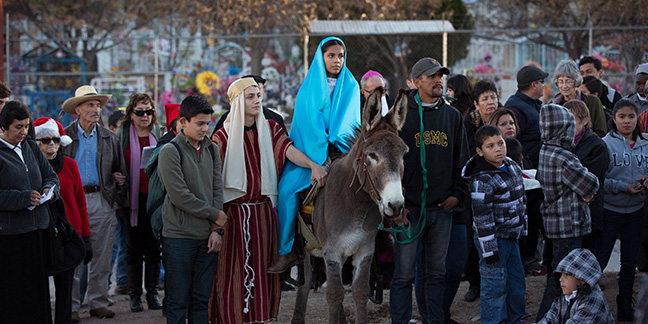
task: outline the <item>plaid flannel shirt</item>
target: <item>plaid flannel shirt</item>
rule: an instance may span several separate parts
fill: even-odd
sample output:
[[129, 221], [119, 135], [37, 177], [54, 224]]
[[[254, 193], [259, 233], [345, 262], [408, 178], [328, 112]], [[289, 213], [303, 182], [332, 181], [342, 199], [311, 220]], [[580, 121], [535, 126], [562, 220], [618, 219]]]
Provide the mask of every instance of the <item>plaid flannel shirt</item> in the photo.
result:
[[482, 248], [482, 255], [487, 263], [499, 262], [497, 239], [517, 240], [523, 235], [527, 235], [527, 225], [526, 198], [523, 183], [522, 169], [512, 160], [507, 157], [504, 162], [509, 172], [503, 171], [485, 161], [483, 157], [476, 155], [466, 164], [462, 171], [464, 177], [471, 180], [470, 188], [471, 192], [473, 216], [473, 227], [478, 236], [478, 240]]
[[580, 162], [577, 156], [572, 152], [575, 127], [573, 115], [564, 107], [552, 104], [543, 106], [541, 110], [541, 125], [543, 144], [541, 150], [537, 178], [541, 182], [544, 192], [545, 198], [541, 206], [541, 211], [547, 238], [572, 238], [586, 235], [591, 232], [591, 221], [589, 207], [581, 198], [596, 195], [599, 185], [597, 177], [586, 169]]

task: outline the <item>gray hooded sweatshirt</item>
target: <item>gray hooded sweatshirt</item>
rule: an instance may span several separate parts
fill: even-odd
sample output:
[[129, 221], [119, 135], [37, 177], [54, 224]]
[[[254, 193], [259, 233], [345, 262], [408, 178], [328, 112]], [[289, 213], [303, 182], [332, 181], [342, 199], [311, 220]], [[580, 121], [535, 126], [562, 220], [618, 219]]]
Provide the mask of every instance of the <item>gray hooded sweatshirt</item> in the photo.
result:
[[636, 211], [643, 207], [646, 196], [646, 190], [642, 190], [640, 193], [633, 195], [627, 193], [627, 184], [637, 184], [636, 180], [643, 175], [648, 174], [648, 142], [638, 136], [632, 149], [629, 142], [621, 135], [616, 131], [612, 130], [603, 139], [607, 146], [609, 154], [609, 165], [605, 177], [605, 186], [604, 184], [605, 195], [604, 208], [619, 213], [631, 213]]

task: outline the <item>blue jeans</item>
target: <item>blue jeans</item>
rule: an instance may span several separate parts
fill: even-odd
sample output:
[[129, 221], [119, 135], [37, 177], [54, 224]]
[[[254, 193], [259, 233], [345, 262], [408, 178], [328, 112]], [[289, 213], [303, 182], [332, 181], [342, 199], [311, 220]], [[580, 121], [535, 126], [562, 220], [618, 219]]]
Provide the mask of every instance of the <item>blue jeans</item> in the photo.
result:
[[[390, 313], [393, 324], [404, 324], [409, 323], [412, 313], [412, 282], [416, 274], [417, 262], [421, 262], [418, 268], [421, 273], [419, 277], [420, 285], [423, 289], [425, 298], [425, 308], [429, 316], [429, 323], [443, 323], [445, 319], [442, 308], [444, 292], [444, 284], [446, 268], [445, 262], [450, 238], [452, 218], [452, 214], [441, 208], [435, 208], [426, 210], [426, 225], [421, 234], [413, 242], [406, 244], [396, 243], [394, 247], [395, 269], [390, 290]], [[420, 210], [412, 208], [408, 215], [414, 234], [419, 232], [417, 226], [420, 215]], [[405, 239], [405, 234], [399, 233], [395, 237], [401, 241]]]
[[525, 314], [525, 274], [521, 259], [518, 241], [514, 240], [497, 239], [498, 246], [499, 260], [495, 265], [490, 265], [486, 263], [482, 255], [482, 250], [476, 235], [474, 237], [474, 243], [479, 253], [479, 267], [481, 279], [480, 293], [481, 303], [481, 322], [486, 324], [513, 323], [522, 323], [521, 319]]
[[582, 237], [575, 237], [577, 238], [557, 239], [550, 239], [552, 247], [552, 255], [548, 256], [544, 256], [551, 259], [551, 270], [547, 276], [547, 283], [541, 303], [536, 317], [536, 321], [540, 321], [549, 310], [550, 309], [554, 299], [562, 294], [558, 281], [553, 272], [557, 267], [558, 263], [573, 250], [582, 247]]
[[166, 263], [166, 289], [168, 293], [167, 310], [167, 324], [185, 323], [185, 317], [188, 312], [188, 323], [208, 323], [208, 304], [211, 293], [213, 281], [218, 259], [218, 253], [208, 253], [207, 240], [198, 240], [179, 238], [164, 238], [164, 256]]
[[[118, 217], [115, 232], [115, 241], [112, 248], [112, 253], [110, 263], [110, 272], [109, 281], [112, 276], [112, 270], [115, 263], [117, 263], [116, 274], [115, 273], [117, 286], [125, 288], [128, 287], [128, 282], [126, 266], [127, 244], [125, 229], [125, 222], [122, 217]], [[119, 213], [122, 211], [116, 211]]]
[[597, 258], [602, 269], [604, 269], [607, 265], [617, 238], [620, 237], [621, 247], [621, 266], [619, 274], [619, 295], [626, 296], [631, 296], [633, 292], [633, 286], [635, 278], [635, 270], [637, 263], [643, 228], [644, 216], [644, 207], [634, 212], [625, 214], [615, 212], [608, 210], [604, 210], [603, 226], [603, 230], [598, 249]]
[[[444, 297], [442, 305], [445, 319], [451, 318], [450, 308], [458, 290], [466, 261], [467, 255], [467, 226], [463, 224], [452, 225], [451, 233], [446, 260], [446, 265]], [[417, 263], [417, 269], [415, 281], [415, 291], [419, 312], [423, 319], [423, 323], [428, 323], [430, 316], [426, 309], [425, 295], [425, 291], [422, 285], [422, 272], [417, 270], [423, 265], [420, 257]]]

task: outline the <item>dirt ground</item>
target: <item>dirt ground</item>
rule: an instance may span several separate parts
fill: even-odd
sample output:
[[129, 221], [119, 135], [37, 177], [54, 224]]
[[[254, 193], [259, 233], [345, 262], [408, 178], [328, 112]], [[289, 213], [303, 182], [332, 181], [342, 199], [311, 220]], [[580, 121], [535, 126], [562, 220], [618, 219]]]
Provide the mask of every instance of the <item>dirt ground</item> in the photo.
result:
[[[123, 295], [114, 295], [110, 297], [116, 303], [110, 307], [118, 315], [113, 319], [103, 319], [91, 318], [87, 307], [82, 307], [80, 314], [82, 323], [86, 324], [131, 323], [144, 324], [165, 323], [165, 319], [160, 310], [153, 311], [147, 309], [139, 313], [130, 313], [128, 296]], [[451, 310], [454, 319], [461, 323], [479, 323], [480, 305], [479, 300], [469, 304], [462, 299], [468, 288], [468, 282], [462, 282]], [[537, 310], [543, 294], [546, 277], [526, 276], [526, 294], [527, 306], [526, 311], [531, 315], [524, 319], [523, 323], [534, 323]], [[327, 308], [324, 291], [320, 290], [316, 292], [312, 291], [309, 298], [307, 315], [308, 323], [327, 323]], [[389, 290], [385, 290], [383, 303], [379, 305], [368, 302], [368, 309], [369, 323], [382, 324], [391, 322], [389, 318]], [[615, 273], [605, 273], [600, 282], [604, 287], [604, 293], [612, 312], [616, 316], [616, 303], [615, 299], [618, 289]], [[277, 323], [290, 323], [296, 295], [295, 291], [283, 292], [280, 310]], [[353, 324], [354, 307], [351, 293], [347, 292], [344, 303], [348, 321]], [[414, 303], [414, 311], [413, 318], [418, 320], [410, 323], [421, 323], [417, 311], [416, 303]], [[638, 274], [635, 283], [635, 292], [638, 286], [644, 274]]]

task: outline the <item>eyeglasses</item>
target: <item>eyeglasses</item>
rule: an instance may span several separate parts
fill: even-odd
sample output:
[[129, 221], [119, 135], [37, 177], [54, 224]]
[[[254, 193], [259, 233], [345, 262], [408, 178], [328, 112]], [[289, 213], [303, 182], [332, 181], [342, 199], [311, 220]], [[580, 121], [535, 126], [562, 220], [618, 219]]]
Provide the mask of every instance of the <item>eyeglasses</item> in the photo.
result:
[[42, 142], [42, 143], [47, 145], [51, 143], [53, 140], [54, 144], [60, 144], [60, 138], [40, 138], [42, 139], [38, 139], [38, 141]]
[[534, 81], [542, 84], [546, 83], [545, 82], [545, 80], [543, 79], [538, 80]]
[[566, 85], [573, 85], [575, 81], [570, 79], [571, 80], [560, 80], [555, 83], [559, 86]]
[[133, 110], [133, 112], [136, 116], [141, 117], [145, 115], [145, 114], [149, 116], [153, 115], [154, 111], [154, 109], [150, 109], [148, 110]]

